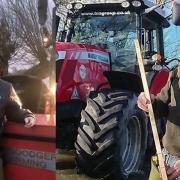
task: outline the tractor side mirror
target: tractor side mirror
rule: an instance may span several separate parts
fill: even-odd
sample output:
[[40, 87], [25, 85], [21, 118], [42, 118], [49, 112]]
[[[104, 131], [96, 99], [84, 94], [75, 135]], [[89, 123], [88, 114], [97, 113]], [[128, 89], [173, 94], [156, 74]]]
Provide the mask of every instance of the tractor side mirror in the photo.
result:
[[174, 0], [173, 4], [172, 15], [172, 19], [174, 24], [178, 26], [180, 26], [180, 0]]

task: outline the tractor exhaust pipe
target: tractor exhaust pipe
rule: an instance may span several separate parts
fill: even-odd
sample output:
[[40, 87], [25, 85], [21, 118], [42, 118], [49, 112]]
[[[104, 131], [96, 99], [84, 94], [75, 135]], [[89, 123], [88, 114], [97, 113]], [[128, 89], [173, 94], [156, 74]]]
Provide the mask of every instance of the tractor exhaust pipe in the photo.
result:
[[47, 18], [47, 14], [48, 0], [38, 0], [38, 12], [39, 20], [39, 24], [43, 26], [44, 25], [45, 25]]
[[174, 24], [178, 26], [180, 26], [180, 0], [174, 0], [173, 4], [172, 15], [172, 19]]

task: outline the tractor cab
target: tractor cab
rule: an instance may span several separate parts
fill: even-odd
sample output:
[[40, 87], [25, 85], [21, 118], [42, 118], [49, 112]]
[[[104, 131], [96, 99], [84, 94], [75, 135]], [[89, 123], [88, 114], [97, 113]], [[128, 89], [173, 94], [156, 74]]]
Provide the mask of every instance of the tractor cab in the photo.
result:
[[[166, 18], [166, 11], [158, 6], [147, 0], [143, 1], [121, 1], [115, 0], [110, 2], [104, 1], [93, 2], [91, 1], [69, 1], [63, 7], [62, 5], [57, 8], [57, 15], [60, 15], [57, 36], [57, 41], [56, 50], [59, 55], [58, 60], [61, 58], [66, 49], [62, 49], [68, 44], [71, 43], [71, 48], [73, 43], [89, 46], [89, 50], [93, 46], [101, 49], [109, 54], [109, 61], [106, 57], [106, 62], [101, 57], [99, 61], [106, 63], [109, 67], [109, 70], [114, 71], [123, 71], [137, 74], [137, 70], [136, 55], [134, 45], [134, 39], [138, 38], [140, 43], [143, 54], [145, 60], [144, 64], [147, 71], [152, 71], [151, 65], [155, 62], [152, 62], [152, 55], [157, 53], [164, 57], [164, 52], [163, 29], [169, 27], [170, 24]], [[62, 61], [58, 61], [57, 62], [57, 82], [60, 78], [59, 76], [60, 68], [60, 63], [62, 66]], [[85, 57], [85, 54], [81, 55], [80, 59], [93, 59], [96, 55], [88, 55], [91, 57]], [[75, 49], [77, 50], [74, 44]]]
[[64, 15], [65, 17], [61, 16], [58, 35], [58, 41], [73, 42], [91, 45], [95, 45], [104, 49], [110, 53], [111, 65], [111, 69], [114, 70], [135, 72], [136, 57], [134, 47], [134, 39], [138, 38], [141, 44], [145, 57], [149, 59], [154, 53], [159, 53], [163, 56], [164, 55], [163, 40], [163, 28], [170, 26], [168, 22], [165, 18], [165, 10], [160, 8], [156, 8], [153, 10], [148, 10], [155, 5], [151, 2], [146, 0], [144, 1], [119, 1], [115, 0], [110, 2], [100, 1], [94, 3], [91, 1], [80, 1], [68, 3], [65, 8], [66, 12]]
[[[158, 53], [163, 57], [164, 53], [163, 28], [167, 28], [170, 24], [166, 18], [165, 8], [161, 8], [150, 1], [146, 0], [124, 1], [114, 0], [109, 2], [105, 1], [90, 1], [69, 1], [57, 7], [58, 25], [56, 49], [57, 54], [56, 63], [56, 70], [57, 92], [56, 96], [57, 102], [66, 102], [73, 99], [79, 99], [85, 102], [86, 98], [92, 90], [97, 91], [102, 86], [107, 89], [109, 87], [104, 85], [109, 83], [111, 87], [116, 87], [116, 84], [121, 85], [122, 88], [129, 89], [133, 88], [141, 90], [140, 79], [136, 76], [138, 73], [138, 69], [134, 44], [134, 40], [137, 38], [139, 40], [143, 54], [145, 67], [147, 71], [152, 71], [152, 65], [156, 62], [152, 60], [152, 55]], [[122, 77], [127, 76], [130, 74], [129, 78], [133, 80], [131, 88], [124, 82], [121, 81]], [[84, 86], [79, 87], [82, 82]]]

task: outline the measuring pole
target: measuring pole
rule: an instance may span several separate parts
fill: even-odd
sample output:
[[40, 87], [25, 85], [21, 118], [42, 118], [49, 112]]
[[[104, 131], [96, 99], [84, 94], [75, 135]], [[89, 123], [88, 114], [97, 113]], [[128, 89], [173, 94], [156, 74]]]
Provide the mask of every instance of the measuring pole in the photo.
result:
[[139, 67], [142, 80], [144, 90], [146, 97], [150, 102], [148, 105], [148, 109], [149, 113], [150, 121], [152, 129], [153, 135], [154, 140], [157, 154], [159, 162], [159, 167], [162, 179], [164, 180], [168, 180], [167, 177], [164, 161], [162, 154], [160, 142], [157, 129], [155, 118], [152, 105], [151, 100], [150, 94], [147, 81], [146, 78], [144, 66], [140, 47], [139, 42], [136, 38], [135, 43], [136, 52], [139, 66]]
[[164, 0], [156, 0], [156, 4], [159, 4], [164, 3]]

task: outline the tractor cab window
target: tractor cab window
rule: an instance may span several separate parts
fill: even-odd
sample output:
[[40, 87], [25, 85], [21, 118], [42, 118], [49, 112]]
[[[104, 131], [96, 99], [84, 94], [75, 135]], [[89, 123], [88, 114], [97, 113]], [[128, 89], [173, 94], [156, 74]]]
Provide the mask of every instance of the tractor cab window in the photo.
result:
[[56, 61], [56, 81], [57, 83], [59, 73], [63, 63], [63, 61], [65, 58], [66, 52], [64, 51], [57, 51], [55, 55]]
[[134, 72], [135, 62], [136, 64], [136, 59], [134, 45], [134, 40], [136, 37], [136, 17], [135, 13], [123, 13], [119, 15], [110, 16], [106, 15], [90, 16], [86, 15], [82, 16], [82, 15], [75, 19], [73, 23], [74, 25], [71, 42], [77, 42], [99, 46], [105, 49], [111, 53], [112, 69], [120, 71], [130, 71]]
[[141, 46], [142, 50], [144, 59], [151, 59], [152, 57], [152, 55], [156, 54], [158, 51], [158, 47], [157, 43], [158, 45], [157, 36], [157, 30], [155, 29], [156, 30], [150, 29], [142, 29], [142, 35], [141, 40], [142, 40], [141, 44], [142, 48]]
[[171, 59], [176, 58], [180, 59], [180, 52], [179, 54], [180, 50], [180, 28], [179, 26], [175, 26], [170, 20], [170, 27], [165, 29], [164, 30], [164, 42], [165, 56], [167, 59]]

